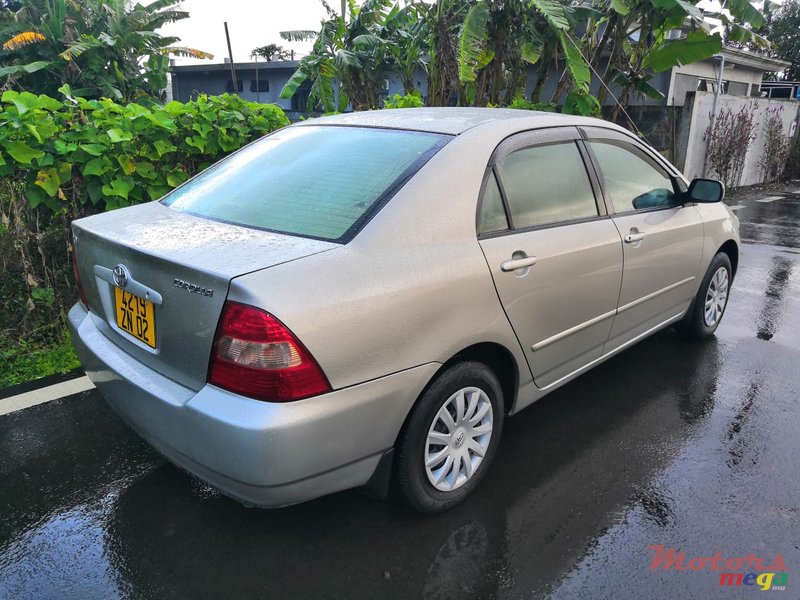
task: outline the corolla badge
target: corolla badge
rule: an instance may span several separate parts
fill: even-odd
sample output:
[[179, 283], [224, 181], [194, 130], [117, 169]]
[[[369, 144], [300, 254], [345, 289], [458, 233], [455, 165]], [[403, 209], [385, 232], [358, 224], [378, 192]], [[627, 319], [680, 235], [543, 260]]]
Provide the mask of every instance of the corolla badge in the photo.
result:
[[123, 288], [126, 286], [130, 278], [130, 274], [127, 268], [122, 263], [118, 263], [113, 270], [113, 276], [114, 282], [118, 287]]

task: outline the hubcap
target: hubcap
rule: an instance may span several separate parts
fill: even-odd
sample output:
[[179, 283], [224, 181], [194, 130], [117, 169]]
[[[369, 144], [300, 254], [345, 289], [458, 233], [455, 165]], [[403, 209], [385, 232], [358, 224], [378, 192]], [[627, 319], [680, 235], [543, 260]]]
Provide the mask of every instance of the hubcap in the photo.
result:
[[729, 278], [727, 269], [721, 266], [714, 274], [710, 281], [706, 296], [704, 310], [704, 319], [706, 326], [711, 327], [717, 324], [721, 318], [726, 306], [729, 288]]
[[426, 442], [424, 456], [426, 474], [431, 484], [438, 490], [447, 492], [459, 488], [475, 474], [487, 451], [492, 437], [493, 417], [492, 404], [485, 392], [476, 387], [466, 387], [453, 394], [442, 406], [434, 418], [429, 430]]

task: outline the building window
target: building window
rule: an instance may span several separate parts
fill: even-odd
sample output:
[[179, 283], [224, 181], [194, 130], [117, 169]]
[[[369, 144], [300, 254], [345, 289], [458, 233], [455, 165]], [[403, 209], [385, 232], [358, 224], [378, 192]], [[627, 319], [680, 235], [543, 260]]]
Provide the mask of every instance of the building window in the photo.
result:
[[[226, 91], [230, 93], [234, 92], [234, 88], [233, 81], [229, 78], [226, 85]], [[236, 92], [243, 92], [243, 80], [237, 78], [237, 85]]]
[[[697, 91], [709, 91], [714, 92], [716, 91], [717, 81], [716, 79], [705, 79], [701, 78], [698, 82], [697, 87]], [[721, 94], [727, 94], [729, 89], [729, 81], [723, 80], [722, 85]]]
[[269, 80], [265, 78], [263, 79], [259, 78], [258, 80], [252, 79], [250, 83], [250, 92], [269, 92]]

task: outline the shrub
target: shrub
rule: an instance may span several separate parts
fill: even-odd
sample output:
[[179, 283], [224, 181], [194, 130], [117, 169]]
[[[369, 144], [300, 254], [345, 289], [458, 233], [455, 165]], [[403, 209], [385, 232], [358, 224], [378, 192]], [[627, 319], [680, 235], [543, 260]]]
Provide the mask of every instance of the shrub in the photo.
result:
[[246, 102], [237, 96], [201, 96], [195, 101], [185, 103], [171, 102], [163, 106], [134, 104], [120, 105], [108, 99], [92, 100], [71, 97], [68, 85], [62, 88], [66, 99], [62, 101], [43, 95], [37, 96], [26, 92], [6, 91], [2, 96], [0, 139], [0, 177], [17, 186], [33, 209], [42, 204], [55, 212], [69, 203], [91, 203], [97, 210], [118, 208], [133, 203], [156, 199], [226, 154], [271, 131], [289, 123], [280, 107]]
[[88, 214], [155, 199], [230, 152], [271, 131], [289, 123], [280, 107], [246, 102], [237, 96], [202, 96], [189, 103], [170, 102], [164, 106], [132, 104], [121, 105], [107, 99], [91, 100], [70, 97], [70, 89], [63, 87], [64, 100], [7, 90], [0, 100], [0, 382], [9, 370], [25, 374], [38, 370], [38, 376], [70, 367], [74, 358], [65, 347], [64, 313], [76, 298], [71, 274], [69, 221]]
[[759, 165], [762, 177], [762, 181], [766, 183], [773, 182], [782, 178], [789, 154], [790, 146], [790, 140], [784, 130], [782, 115], [783, 107], [779, 105], [765, 110], [764, 123], [764, 139], [762, 156]]
[[420, 91], [414, 91], [413, 93], [404, 95], [396, 94], [384, 100], [384, 108], [388, 109], [401, 108], [416, 108], [425, 106]]
[[721, 110], [713, 123], [713, 130], [710, 124], [704, 135], [707, 145], [708, 159], [709, 165], [729, 189], [738, 186], [742, 173], [747, 152], [750, 144], [756, 137], [754, 116], [757, 103], [746, 103], [737, 114], [727, 108]]
[[549, 112], [556, 112], [557, 108], [555, 104], [550, 102], [531, 102], [523, 98], [519, 97], [513, 99], [507, 108]]

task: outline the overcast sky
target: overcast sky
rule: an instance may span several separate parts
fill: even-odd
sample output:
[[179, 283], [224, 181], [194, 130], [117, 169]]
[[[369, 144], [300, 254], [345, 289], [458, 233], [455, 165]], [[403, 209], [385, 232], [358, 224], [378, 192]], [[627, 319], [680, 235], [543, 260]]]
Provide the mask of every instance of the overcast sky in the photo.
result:
[[[310, 50], [310, 43], [289, 43], [279, 37], [279, 31], [302, 29], [319, 30], [321, 20], [327, 15], [319, 0], [184, 0], [180, 4], [181, 9], [189, 13], [189, 18], [163, 27], [159, 32], [163, 35], [173, 35], [181, 38], [181, 45], [192, 47], [215, 54], [213, 62], [221, 62], [228, 55], [225, 39], [223, 22], [227, 21], [230, 32], [234, 60], [238, 62], [248, 61], [253, 48], [271, 43], [275, 43], [304, 54]], [[182, 64], [205, 62], [178, 58], [177, 63]], [[330, 4], [338, 9], [340, 2], [333, 0]]]

